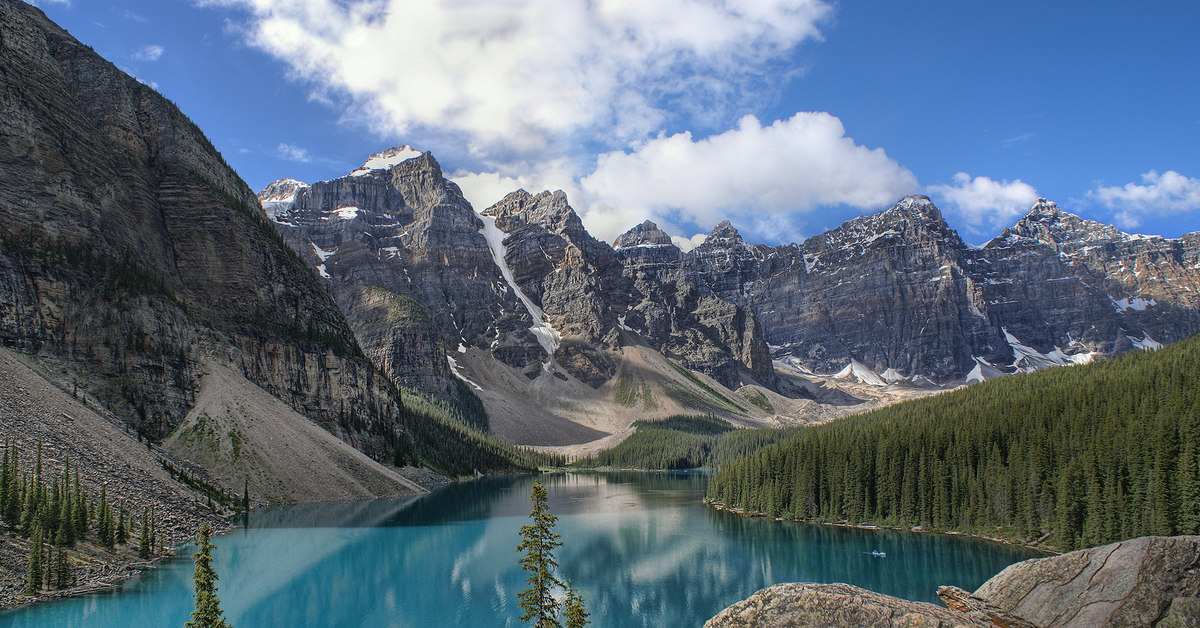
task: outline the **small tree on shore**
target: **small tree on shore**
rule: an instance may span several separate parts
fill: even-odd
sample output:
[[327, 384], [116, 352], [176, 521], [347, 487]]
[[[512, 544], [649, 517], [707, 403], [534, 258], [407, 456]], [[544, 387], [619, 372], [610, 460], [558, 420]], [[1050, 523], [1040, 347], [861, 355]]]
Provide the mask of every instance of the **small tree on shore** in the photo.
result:
[[197, 551], [193, 555], [195, 566], [194, 576], [195, 606], [191, 620], [185, 624], [185, 628], [231, 628], [224, 618], [216, 592], [216, 581], [218, 577], [211, 564], [212, 560], [211, 552], [214, 547], [210, 540], [211, 532], [210, 526], [206, 522], [200, 529]]
[[520, 621], [534, 620], [534, 628], [562, 628], [557, 619], [559, 612], [559, 602], [554, 596], [554, 589], [563, 585], [552, 573], [557, 566], [552, 551], [561, 545], [560, 536], [553, 531], [557, 517], [549, 512], [547, 505], [547, 492], [538, 479], [533, 485], [531, 494], [532, 510], [529, 516], [533, 523], [520, 527], [521, 540], [516, 551], [526, 553], [519, 561], [523, 570], [530, 572], [527, 581], [530, 586], [518, 594], [520, 606], [524, 611]]

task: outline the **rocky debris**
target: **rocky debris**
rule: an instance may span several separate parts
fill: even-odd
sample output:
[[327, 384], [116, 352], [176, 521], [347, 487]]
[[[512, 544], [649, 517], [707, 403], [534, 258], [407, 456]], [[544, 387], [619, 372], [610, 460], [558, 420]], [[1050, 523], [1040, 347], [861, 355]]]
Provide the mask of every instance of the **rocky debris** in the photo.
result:
[[[121, 422], [81, 394], [72, 394], [65, 364], [37, 359], [0, 347], [0, 435], [17, 443], [21, 455], [20, 468], [25, 471], [32, 469], [37, 444], [42, 443], [43, 472], [48, 482], [60, 478], [64, 462], [69, 460], [73, 474], [78, 474], [86, 491], [96, 497], [103, 486], [113, 508], [123, 507], [136, 520], [144, 508], [153, 510], [162, 546], [173, 547], [192, 539], [203, 522], [208, 522], [219, 530], [229, 529], [226, 520], [207, 508], [207, 498], [173, 479], [161, 463], [162, 459], [178, 464], [169, 454], [149, 444], [142, 444]], [[80, 542], [70, 555], [79, 586], [52, 596], [70, 595], [104, 589], [148, 566], [131, 547], [119, 547], [112, 553], [88, 542]], [[0, 534], [0, 607], [39, 601], [21, 595], [28, 563], [28, 541]]]
[[925, 602], [912, 602], [845, 584], [790, 583], [777, 585], [760, 590], [745, 600], [732, 605], [705, 623], [705, 628], [787, 628], [843, 626], [912, 627], [947, 628], [956, 627], [983, 628], [992, 627], [990, 623]]
[[1200, 623], [1200, 536], [1143, 537], [1052, 557], [1026, 561], [1010, 566], [981, 586], [973, 595], [1006, 612], [1017, 614], [1038, 626], [1086, 627], [1101, 626], [1194, 626]]
[[246, 488], [258, 499], [272, 503], [339, 501], [405, 496], [425, 492], [419, 486], [368, 457], [313, 423], [226, 366], [207, 360], [195, 404], [178, 428], [162, 444], [164, 450], [205, 470], [208, 481], [235, 495]]
[[894, 598], [844, 584], [784, 583], [764, 589], [724, 610], [705, 624], [706, 628], [749, 627], [762, 628], [820, 626], [968, 626], [1014, 628], [1129, 626], [1200, 626], [1200, 536], [1144, 537], [1046, 558], [1032, 559], [1011, 565], [970, 594], [956, 587], [939, 587], [938, 594], [948, 608]]

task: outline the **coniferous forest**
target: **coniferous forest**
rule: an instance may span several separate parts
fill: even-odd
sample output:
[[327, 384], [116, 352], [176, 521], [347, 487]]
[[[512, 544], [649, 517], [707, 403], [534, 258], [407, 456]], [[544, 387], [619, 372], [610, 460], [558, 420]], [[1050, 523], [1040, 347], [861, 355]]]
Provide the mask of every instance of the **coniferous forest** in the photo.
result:
[[707, 496], [712, 503], [771, 516], [825, 522], [867, 523], [987, 534], [1064, 549], [1092, 546], [1142, 535], [1200, 534], [1200, 335], [1153, 352], [1140, 351], [1085, 366], [1065, 367], [993, 380], [939, 396], [906, 403], [802, 431], [795, 437], [760, 449], [718, 468]]

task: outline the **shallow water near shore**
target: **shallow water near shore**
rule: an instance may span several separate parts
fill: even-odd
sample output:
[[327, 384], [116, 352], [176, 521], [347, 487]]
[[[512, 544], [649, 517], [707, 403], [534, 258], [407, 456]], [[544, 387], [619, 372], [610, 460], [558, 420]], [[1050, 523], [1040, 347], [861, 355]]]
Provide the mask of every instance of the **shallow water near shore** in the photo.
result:
[[[1009, 564], [1036, 556], [1028, 550], [973, 538], [778, 522], [715, 511], [700, 503], [709, 477], [702, 473], [611, 472], [542, 475], [564, 545], [556, 551], [560, 577], [582, 590], [594, 626], [698, 626], [722, 609], [764, 587], [783, 582], [845, 582], [902, 598], [936, 602], [936, 586], [952, 584], [971, 591]], [[520, 526], [528, 523], [530, 476], [491, 478], [449, 485], [421, 498], [277, 507], [252, 512], [246, 526], [215, 538], [214, 565], [219, 575], [218, 592], [227, 619], [238, 628], [278, 626], [407, 627], [446, 626], [522, 626], [516, 594], [527, 585], [515, 551]], [[191, 547], [181, 549], [178, 557], [127, 583], [118, 591], [58, 601], [0, 613], [0, 626], [122, 627], [181, 626], [191, 617]], [[886, 558], [873, 557], [872, 550], [886, 551]]]

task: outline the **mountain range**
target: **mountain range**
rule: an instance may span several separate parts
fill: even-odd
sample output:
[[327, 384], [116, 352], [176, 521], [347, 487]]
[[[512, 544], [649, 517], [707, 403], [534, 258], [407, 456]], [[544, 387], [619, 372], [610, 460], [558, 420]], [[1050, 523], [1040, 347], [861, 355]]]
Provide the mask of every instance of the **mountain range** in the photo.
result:
[[[797, 244], [774, 246], [746, 243], [732, 224], [722, 221], [694, 250], [682, 251], [650, 220], [607, 243], [590, 236], [563, 192], [513, 192], [491, 207], [476, 212], [430, 154], [404, 146], [381, 151], [345, 177], [308, 184], [288, 178], [268, 185], [258, 196], [281, 234], [328, 286], [368, 355], [397, 381], [445, 397], [464, 381], [483, 400], [497, 434], [520, 443], [560, 444], [593, 436], [560, 420], [608, 433], [622, 428], [621, 405], [643, 414], [700, 411], [753, 421], [803, 422], [814, 418], [814, 404], [788, 403], [808, 398], [828, 407], [830, 388], [845, 380], [904, 396], [1056, 365], [1077, 364], [1135, 349], [1155, 348], [1200, 329], [1200, 233], [1174, 239], [1130, 234], [1071, 214], [1041, 198], [1022, 219], [982, 247], [967, 245], [925, 196], [908, 196], [884, 211], [858, 218]], [[671, 364], [705, 376], [704, 385], [728, 404], [695, 386], [679, 391]], [[540, 425], [515, 427], [502, 415], [542, 415]], [[570, 400], [586, 399], [604, 409], [579, 413]]]

